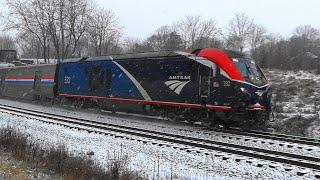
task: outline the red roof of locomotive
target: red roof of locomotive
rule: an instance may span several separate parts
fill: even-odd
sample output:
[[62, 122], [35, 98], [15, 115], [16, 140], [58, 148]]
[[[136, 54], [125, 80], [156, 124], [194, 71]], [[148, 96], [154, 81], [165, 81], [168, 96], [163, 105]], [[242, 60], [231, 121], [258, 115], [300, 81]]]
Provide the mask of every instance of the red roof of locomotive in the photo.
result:
[[224, 51], [218, 49], [212, 48], [203, 48], [205, 49], [201, 49], [197, 54], [197, 56], [200, 56], [207, 59], [212, 62], [216, 64], [228, 74], [231, 79], [236, 80], [244, 81], [244, 78], [233, 63], [233, 62]]

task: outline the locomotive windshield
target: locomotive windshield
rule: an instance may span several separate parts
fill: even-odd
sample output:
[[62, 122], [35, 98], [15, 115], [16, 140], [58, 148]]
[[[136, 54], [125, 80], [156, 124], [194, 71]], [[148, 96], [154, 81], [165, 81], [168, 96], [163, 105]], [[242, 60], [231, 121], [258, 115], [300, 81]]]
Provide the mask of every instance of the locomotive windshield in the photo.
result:
[[252, 61], [248, 59], [238, 58], [240, 59], [233, 59], [233, 63], [235, 64], [237, 68], [243, 76], [247, 82], [251, 83], [258, 86], [264, 85], [268, 82], [267, 81], [260, 68]]

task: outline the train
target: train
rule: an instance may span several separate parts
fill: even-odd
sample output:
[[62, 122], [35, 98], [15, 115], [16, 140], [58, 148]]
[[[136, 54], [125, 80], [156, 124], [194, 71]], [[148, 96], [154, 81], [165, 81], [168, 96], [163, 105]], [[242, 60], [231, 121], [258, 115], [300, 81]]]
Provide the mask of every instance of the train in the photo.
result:
[[224, 127], [237, 126], [248, 128], [252, 126], [264, 126], [269, 120], [272, 107], [271, 102], [271, 85], [262, 71], [254, 61], [240, 53], [212, 48], [204, 48], [191, 51], [165, 51], [123, 54], [97, 57], [68, 59], [55, 64], [36, 65], [21, 67], [4, 68], [0, 69], [0, 96], [5, 97], [32, 100], [40, 100], [64, 102], [72, 102], [79, 106], [93, 106], [114, 111], [130, 111], [154, 114], [165, 114], [171, 118], [191, 122], [200, 121]]

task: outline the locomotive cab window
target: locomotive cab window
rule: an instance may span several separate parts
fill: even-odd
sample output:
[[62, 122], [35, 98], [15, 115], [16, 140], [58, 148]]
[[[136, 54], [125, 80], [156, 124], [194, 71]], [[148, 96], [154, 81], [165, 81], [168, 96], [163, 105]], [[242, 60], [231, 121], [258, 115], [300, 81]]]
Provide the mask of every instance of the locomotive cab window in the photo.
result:
[[217, 68], [216, 64], [213, 64], [211, 67], [212, 72], [211, 70], [212, 74], [212, 77], [216, 77], [217, 75]]
[[245, 79], [248, 82], [259, 86], [267, 84], [267, 79], [266, 79], [258, 65], [257, 65], [252, 61], [249, 59], [240, 58], [238, 59], [233, 59], [233, 62]]
[[109, 89], [111, 88], [112, 78], [112, 70], [110, 69], [108, 69], [104, 71], [103, 76], [104, 79], [103, 80], [104, 87], [108, 88]]

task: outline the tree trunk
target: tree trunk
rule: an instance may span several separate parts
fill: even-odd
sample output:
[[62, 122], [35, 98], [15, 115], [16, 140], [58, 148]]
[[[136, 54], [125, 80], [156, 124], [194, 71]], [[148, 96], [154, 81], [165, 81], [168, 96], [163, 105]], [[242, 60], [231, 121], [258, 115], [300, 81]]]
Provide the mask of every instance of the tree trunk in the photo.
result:
[[61, 35], [60, 33], [61, 39], [61, 45], [60, 49], [61, 57], [60, 55], [61, 60], [64, 60], [65, 56], [64, 48], [65, 46], [64, 28], [63, 16], [64, 4], [64, 0], [60, 0], [60, 29], [61, 33], [60, 31]]

